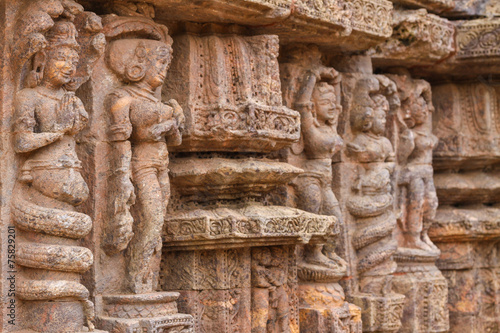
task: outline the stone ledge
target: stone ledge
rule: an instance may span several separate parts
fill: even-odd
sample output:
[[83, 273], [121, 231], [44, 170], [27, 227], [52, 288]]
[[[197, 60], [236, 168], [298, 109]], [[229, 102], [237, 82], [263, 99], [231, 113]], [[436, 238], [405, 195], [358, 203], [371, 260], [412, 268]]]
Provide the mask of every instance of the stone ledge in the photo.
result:
[[454, 38], [455, 28], [451, 22], [436, 15], [430, 14], [424, 9], [418, 10], [398, 10], [394, 12], [393, 19], [393, 33], [390, 39], [384, 43], [378, 45], [369, 51], [375, 66], [397, 66], [398, 64], [403, 66], [420, 65], [430, 65], [449, 57], [455, 50]]

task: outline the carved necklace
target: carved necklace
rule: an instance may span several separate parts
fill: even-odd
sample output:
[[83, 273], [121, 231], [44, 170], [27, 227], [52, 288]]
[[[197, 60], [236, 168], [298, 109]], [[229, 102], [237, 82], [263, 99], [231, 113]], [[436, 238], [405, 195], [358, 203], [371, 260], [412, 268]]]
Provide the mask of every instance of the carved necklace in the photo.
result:
[[51, 99], [56, 101], [60, 101], [66, 92], [67, 91], [63, 88], [60, 89], [63, 91], [63, 92], [61, 96], [55, 96], [59, 94], [60, 94], [59, 90], [55, 93], [54, 93], [50, 90], [47, 88], [43, 86], [38, 86], [36, 90], [36, 92], [40, 95]]

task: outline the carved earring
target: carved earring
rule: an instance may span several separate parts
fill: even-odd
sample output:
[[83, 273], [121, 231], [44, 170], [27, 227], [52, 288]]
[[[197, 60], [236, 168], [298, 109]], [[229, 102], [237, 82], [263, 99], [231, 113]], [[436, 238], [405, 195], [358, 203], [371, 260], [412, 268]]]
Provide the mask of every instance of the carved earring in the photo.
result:
[[126, 78], [130, 81], [135, 82], [142, 80], [144, 78], [146, 71], [146, 67], [141, 64], [137, 64], [126, 68], [125, 74]]
[[30, 88], [34, 88], [38, 86], [41, 82], [43, 77], [43, 73], [45, 65], [46, 56], [44, 52], [38, 52], [40, 53], [36, 54], [33, 60], [33, 68], [29, 73], [27, 77], [27, 86]]

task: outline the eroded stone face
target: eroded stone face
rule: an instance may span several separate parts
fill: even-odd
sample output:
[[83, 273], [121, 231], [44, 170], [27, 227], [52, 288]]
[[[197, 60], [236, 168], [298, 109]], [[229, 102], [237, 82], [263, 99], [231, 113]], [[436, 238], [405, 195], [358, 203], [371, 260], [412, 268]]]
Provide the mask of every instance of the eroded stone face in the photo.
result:
[[4, 280], [2, 331], [23, 333], [112, 332], [228, 333], [499, 332], [499, 163], [500, 68], [497, 7], [493, 0], [458, 1], [438, 0], [114, 0], [19, 0], [0, 4], [0, 76], [0, 217], [5, 256], [0, 259]]

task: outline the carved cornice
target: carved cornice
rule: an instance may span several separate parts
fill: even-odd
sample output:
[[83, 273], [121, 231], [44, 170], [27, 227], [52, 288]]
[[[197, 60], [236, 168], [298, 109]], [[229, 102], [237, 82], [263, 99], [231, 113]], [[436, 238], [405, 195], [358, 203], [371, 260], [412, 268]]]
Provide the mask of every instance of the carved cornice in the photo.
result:
[[312, 239], [333, 237], [339, 233], [339, 228], [337, 218], [333, 216], [318, 215], [287, 207], [277, 206], [265, 206], [255, 205], [239, 209], [220, 208], [212, 210], [198, 209], [169, 216], [166, 220], [163, 236], [166, 247], [206, 248], [211, 246], [220, 247], [237, 247], [244, 243], [246, 247], [252, 244], [254, 246], [276, 244], [292, 244], [307, 243]]
[[440, 13], [446, 10], [454, 9], [455, 5], [455, 0], [390, 0], [394, 3], [414, 8], [424, 8], [432, 12], [436, 13]]
[[374, 62], [379, 63], [390, 62], [393, 67], [395, 60], [405, 64], [431, 64], [447, 57], [455, 51], [454, 39], [455, 27], [451, 22], [436, 15], [430, 14], [424, 9], [419, 10], [415, 10], [395, 11], [393, 18], [393, 33], [390, 39], [383, 44], [379, 45], [372, 50], [372, 55]]
[[392, 14], [393, 6], [391, 2], [384, 0], [353, 0], [348, 4], [352, 12], [352, 25], [353, 31], [366, 34], [375, 37], [386, 38], [391, 36], [392, 32]]
[[428, 234], [434, 242], [459, 242], [468, 241], [491, 240], [496, 240], [500, 239], [500, 209], [486, 206], [467, 209], [460, 209], [447, 206], [439, 208]]
[[457, 35], [456, 39], [457, 47], [457, 53], [456, 58], [461, 59], [478, 58], [487, 57], [500, 56], [500, 19], [482, 19], [480, 20], [467, 21], [457, 25]]

